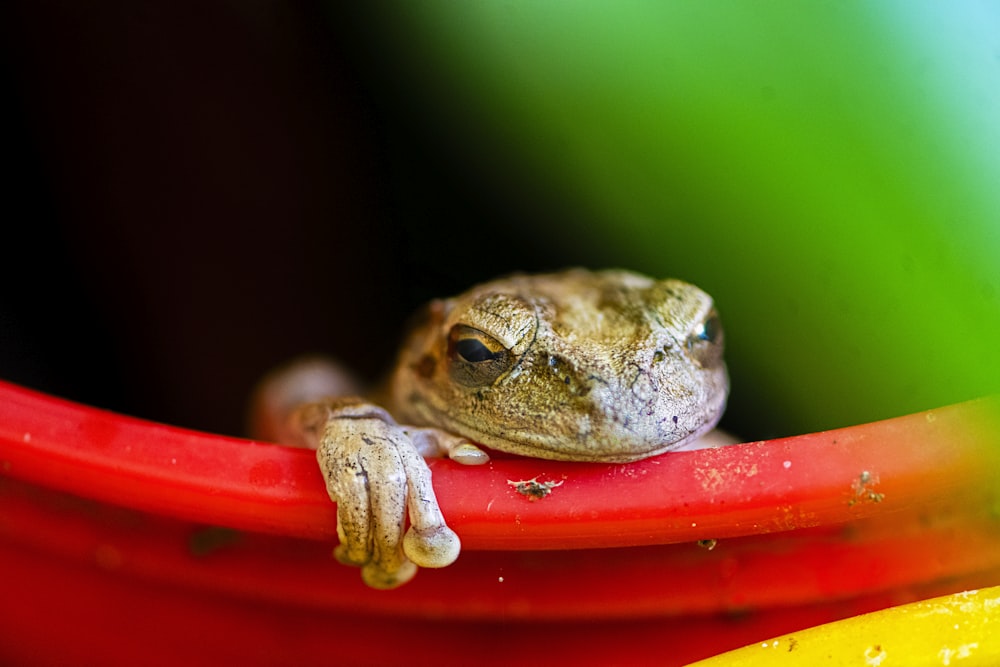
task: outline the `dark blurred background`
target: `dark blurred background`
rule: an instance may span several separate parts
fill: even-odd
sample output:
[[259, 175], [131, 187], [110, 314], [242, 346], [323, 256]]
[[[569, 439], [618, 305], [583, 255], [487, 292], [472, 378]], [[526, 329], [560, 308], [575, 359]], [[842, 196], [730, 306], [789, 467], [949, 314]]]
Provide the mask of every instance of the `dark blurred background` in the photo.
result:
[[749, 440], [833, 428], [937, 407], [1000, 391], [1000, 196], [996, 187], [1000, 150], [1000, 13], [989, 3], [707, 3], [364, 3], [245, 1], [68, 3], [18, 0], [0, 5], [0, 81], [4, 95], [3, 261], [0, 265], [0, 378], [126, 413], [210, 431], [242, 433], [247, 398], [261, 374], [289, 358], [316, 351], [339, 357], [373, 380], [391, 364], [404, 322], [419, 304], [500, 274], [581, 265], [616, 266], [693, 281], [714, 295], [725, 322], [732, 393], [723, 426]]
[[390, 365], [403, 322], [419, 303], [501, 273], [563, 266], [587, 260], [570, 244], [555, 248], [506, 231], [505, 221], [544, 214], [544, 192], [505, 198], [503, 184], [474, 182], [445, 137], [431, 136], [410, 110], [404, 91], [376, 44], [365, 38], [365, 18], [353, 3], [283, 2], [131, 3], [66, 3], [50, 1], [5, 3], [0, 13], [6, 117], [4, 127], [4, 260], [0, 265], [0, 377], [64, 397], [164, 422], [226, 433], [242, 432], [247, 395], [265, 370], [300, 353], [321, 352], [341, 357], [370, 379]]

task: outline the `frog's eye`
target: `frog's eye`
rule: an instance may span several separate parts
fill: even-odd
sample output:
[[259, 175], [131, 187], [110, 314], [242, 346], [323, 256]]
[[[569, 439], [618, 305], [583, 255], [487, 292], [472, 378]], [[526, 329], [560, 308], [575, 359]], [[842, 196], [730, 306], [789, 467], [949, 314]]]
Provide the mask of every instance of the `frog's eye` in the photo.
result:
[[696, 325], [687, 339], [687, 346], [698, 363], [703, 367], [709, 367], [718, 364], [722, 355], [723, 334], [720, 320], [717, 312], [713, 309], [707, 314], [705, 318]]
[[694, 335], [698, 341], [702, 341], [714, 344], [718, 342], [722, 332], [719, 317], [716, 311], [712, 310], [696, 329]]
[[457, 382], [466, 386], [485, 386], [491, 384], [511, 366], [513, 359], [512, 353], [493, 337], [478, 329], [465, 325], [458, 324], [451, 328], [448, 338], [448, 357], [452, 379]]
[[473, 337], [468, 337], [459, 339], [454, 342], [454, 350], [456, 355], [468, 362], [472, 363], [476, 363], [495, 360], [502, 354], [502, 350], [496, 350], [479, 338]]

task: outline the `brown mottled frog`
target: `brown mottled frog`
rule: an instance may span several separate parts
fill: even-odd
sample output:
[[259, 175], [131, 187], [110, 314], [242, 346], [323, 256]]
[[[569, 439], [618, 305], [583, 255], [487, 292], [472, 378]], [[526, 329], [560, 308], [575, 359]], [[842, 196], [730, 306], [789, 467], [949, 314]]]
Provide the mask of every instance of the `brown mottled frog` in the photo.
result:
[[393, 588], [412, 578], [418, 567], [442, 567], [454, 562], [461, 548], [458, 536], [447, 526], [437, 502], [424, 456], [446, 455], [465, 464], [485, 463], [489, 456], [475, 444], [520, 455], [568, 461], [629, 462], [683, 448], [702, 446], [723, 412], [728, 390], [721, 325], [710, 295], [678, 279], [657, 280], [623, 270], [592, 271], [573, 269], [544, 275], [515, 275], [479, 285], [456, 297], [432, 302], [406, 339], [387, 386], [375, 400], [363, 399], [347, 375], [331, 362], [314, 360], [297, 363], [265, 380], [256, 403], [266, 433], [281, 441], [315, 448], [330, 497], [338, 506], [339, 561], [361, 567], [364, 581], [375, 588]]

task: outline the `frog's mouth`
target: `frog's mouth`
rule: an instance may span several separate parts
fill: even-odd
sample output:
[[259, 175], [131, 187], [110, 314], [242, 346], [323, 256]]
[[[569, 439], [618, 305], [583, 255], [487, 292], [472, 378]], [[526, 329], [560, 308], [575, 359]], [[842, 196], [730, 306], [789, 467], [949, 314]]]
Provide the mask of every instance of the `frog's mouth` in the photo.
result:
[[581, 462], [626, 463], [641, 460], [668, 452], [685, 449], [698, 448], [697, 440], [714, 429], [723, 410], [726, 396], [723, 392], [717, 408], [704, 413], [715, 416], [686, 427], [678, 426], [672, 429], [670, 438], [642, 438], [635, 434], [614, 429], [591, 429], [582, 427], [576, 431], [576, 437], [554, 436], [539, 429], [498, 424], [493, 429], [484, 429], [482, 423], [474, 423], [452, 415], [438, 412], [425, 402], [420, 403], [420, 413], [436, 415], [430, 421], [439, 427], [497, 451], [540, 459]]

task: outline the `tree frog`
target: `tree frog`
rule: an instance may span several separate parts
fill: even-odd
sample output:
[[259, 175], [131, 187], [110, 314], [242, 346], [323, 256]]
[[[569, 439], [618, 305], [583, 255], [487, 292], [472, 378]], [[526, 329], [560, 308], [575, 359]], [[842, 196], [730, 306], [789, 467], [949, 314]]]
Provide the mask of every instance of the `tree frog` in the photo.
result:
[[409, 580], [419, 567], [444, 567], [459, 556], [460, 539], [447, 525], [436, 500], [425, 456], [446, 455], [461, 463], [481, 464], [489, 457], [477, 444], [502, 452], [563, 461], [630, 462], [678, 449], [704, 446], [725, 407], [729, 382], [723, 358], [723, 332], [711, 296], [693, 285], [674, 279], [657, 280], [628, 271], [572, 269], [554, 273], [510, 276], [482, 284], [458, 296], [431, 302], [406, 338], [387, 384], [373, 399], [362, 398], [350, 378], [332, 362], [312, 360], [291, 365], [263, 382], [256, 403], [262, 430], [280, 441], [314, 448], [331, 499], [337, 503], [339, 545], [334, 554], [343, 563], [360, 566], [363, 580], [374, 588], [393, 588]]

